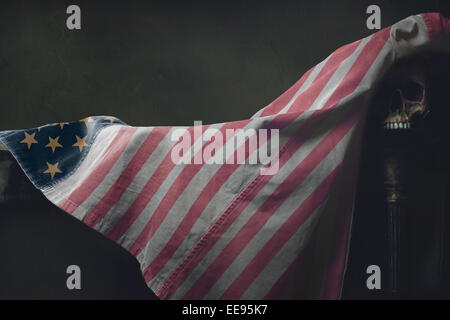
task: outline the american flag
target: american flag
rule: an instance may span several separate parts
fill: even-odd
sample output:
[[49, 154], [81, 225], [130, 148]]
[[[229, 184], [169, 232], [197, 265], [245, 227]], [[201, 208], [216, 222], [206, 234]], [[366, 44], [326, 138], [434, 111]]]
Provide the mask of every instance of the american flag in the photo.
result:
[[264, 141], [256, 148], [249, 143], [249, 138], [237, 145], [233, 136], [226, 137], [226, 129], [279, 129], [278, 171], [272, 175], [261, 175], [260, 170], [264, 164], [226, 163], [173, 163], [171, 154], [177, 142], [170, 138], [179, 127], [132, 127], [114, 117], [94, 116], [74, 122], [52, 124], [28, 130], [2, 131], [0, 140], [14, 156], [30, 180], [52, 202], [69, 214], [121, 245], [138, 259], [147, 285], [162, 299], [258, 299], [339, 298], [348, 252], [361, 138], [368, 107], [377, 84], [398, 59], [432, 48], [450, 32], [450, 22], [438, 13], [428, 13], [410, 17], [360, 40], [341, 47], [302, 76], [289, 90], [247, 120], [201, 126], [200, 138], [192, 134], [196, 127], [186, 127], [186, 133], [194, 137], [190, 143], [191, 157], [198, 155], [213, 139], [203, 139], [202, 135], [212, 127], [226, 139], [222, 148], [232, 151], [231, 156], [243, 151], [246, 159], [264, 145]]

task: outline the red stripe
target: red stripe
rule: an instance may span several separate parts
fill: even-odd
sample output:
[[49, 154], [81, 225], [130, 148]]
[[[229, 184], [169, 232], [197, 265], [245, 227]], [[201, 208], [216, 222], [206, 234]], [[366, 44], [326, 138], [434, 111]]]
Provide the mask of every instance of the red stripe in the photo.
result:
[[[203, 164], [192, 164], [186, 166], [178, 176], [169, 189], [142, 231], [129, 249], [130, 252], [136, 255], [140, 253], [147, 243], [154, 235], [176, 201], [186, 188], [194, 177], [203, 166]], [[240, 128], [245, 126], [251, 120], [246, 120], [244, 121], [227, 123], [218, 131], [222, 131], [222, 135], [226, 137], [225, 132], [226, 129], [234, 128], [237, 126]], [[196, 154], [201, 154], [203, 150], [199, 150]]]
[[[336, 253], [328, 263], [328, 265], [323, 296], [324, 299], [330, 299], [334, 300], [339, 298], [341, 283], [344, 271], [345, 262], [347, 254], [347, 247], [349, 238], [352, 213], [351, 208], [340, 208], [339, 212], [343, 212], [343, 216], [335, 227], [337, 233], [335, 239], [333, 252]], [[343, 197], [342, 200], [348, 207], [351, 207], [353, 199], [349, 197]]]
[[[326, 136], [294, 170], [290, 174], [264, 203], [253, 215], [228, 244], [225, 248], [186, 294], [182, 299], [201, 299], [227, 269], [238, 255], [247, 245], [254, 236], [264, 225], [272, 215], [282, 204], [287, 199], [289, 195], [315, 168], [328, 154], [350, 129], [354, 121], [354, 114], [349, 119], [341, 124]], [[241, 201], [235, 208], [227, 219], [230, 222], [235, 220], [249, 203], [256, 197], [260, 190], [272, 177], [266, 176], [261, 176], [264, 183], [259, 183], [260, 187], [252, 189], [248, 195], [246, 201]], [[216, 232], [215, 240], [217, 239], [224, 233], [225, 229]], [[211, 241], [208, 245], [209, 250], [211, 247]]]
[[421, 15], [427, 27], [430, 40], [432, 40], [436, 38], [436, 36], [443, 32], [450, 32], [450, 20], [444, 17], [444, 16], [439, 13], [425, 13]]
[[257, 277], [301, 226], [320, 205], [326, 198], [332, 186], [336, 176], [340, 168], [339, 164], [315, 190], [295, 211], [269, 240], [240, 274], [224, 293], [220, 299], [239, 299]]
[[91, 174], [82, 182], [80, 186], [75, 189], [65, 200], [58, 204], [60, 208], [71, 214], [74, 210], [86, 200], [102, 181], [122, 154], [129, 142], [131, 138], [138, 128], [123, 126], [116, 135], [114, 140], [103, 155], [101, 159], [97, 164]]
[[[334, 51], [310, 86], [297, 97], [294, 101], [299, 101], [299, 105], [294, 102], [294, 103], [290, 108], [289, 113], [295, 110], [299, 111], [308, 109], [342, 62], [354, 52], [362, 40], [357, 41], [338, 48], [335, 52]], [[303, 75], [299, 81], [265, 108], [263, 112], [260, 116], [262, 117], [275, 114], [281, 111], [295, 95], [315, 68], [311, 68], [308, 72]], [[295, 104], [298, 105], [294, 108], [293, 108]]]
[[373, 35], [373, 36], [363, 49], [357, 59], [348, 72], [337, 89], [333, 93], [323, 107], [325, 109], [335, 107], [337, 103], [347, 96], [354, 92], [357, 87], [372, 65], [389, 38], [390, 32], [390, 27], [382, 30]]
[[316, 242], [319, 235], [316, 228], [304, 248], [278, 279], [263, 298], [263, 300], [286, 299], [300, 299], [311, 298], [309, 285], [311, 278], [313, 278], [316, 271], [311, 261], [317, 254]]
[[[327, 299], [338, 299], [340, 294], [344, 275], [344, 270], [348, 249], [350, 231], [356, 188], [350, 187], [345, 187], [339, 189], [336, 195], [339, 200], [334, 207], [339, 216], [333, 224], [333, 228], [329, 232], [329, 236], [335, 240], [332, 245], [331, 254], [328, 263], [325, 285], [322, 298]], [[360, 122], [354, 130], [354, 136], [355, 138], [349, 146], [342, 170], [346, 173], [342, 177], [342, 186], [355, 186], [357, 181], [358, 166], [360, 155], [360, 146], [362, 142], [363, 132], [363, 123]]]
[[[158, 190], [162, 183], [167, 177], [176, 164], [172, 161], [171, 152], [169, 151], [165, 158], [154, 172], [145, 185], [137, 197], [131, 205], [120, 218], [114, 226], [107, 234], [109, 238], [115, 241], [119, 240], [122, 235], [128, 230], [153, 197]], [[191, 135], [195, 127], [189, 127], [184, 135]], [[191, 146], [196, 142], [191, 140]]]
[[270, 116], [278, 113], [285, 107], [310, 75], [314, 68], [309, 69], [297, 82], [275, 100], [264, 108], [263, 112], [261, 113], [260, 117]]
[[325, 65], [318, 75], [311, 86], [305, 91], [300, 94], [296, 99], [294, 103], [290, 107], [288, 112], [304, 110], [308, 110], [312, 105], [323, 89], [329, 81], [343, 61], [353, 54], [360, 44], [361, 40], [357, 41], [342, 47], [335, 52], [333, 54], [327, 61]]
[[113, 206], [121, 197], [128, 188], [142, 167], [154, 151], [170, 130], [170, 127], [157, 127], [152, 130], [128, 164], [126, 168], [122, 171], [120, 175], [105, 195], [89, 213], [85, 217], [83, 221], [87, 225], [94, 228], [106, 215]]

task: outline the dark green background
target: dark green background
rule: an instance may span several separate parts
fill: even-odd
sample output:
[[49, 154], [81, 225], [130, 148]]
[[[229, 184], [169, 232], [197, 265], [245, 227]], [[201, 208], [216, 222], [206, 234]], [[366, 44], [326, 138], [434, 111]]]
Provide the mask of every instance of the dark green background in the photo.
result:
[[[0, 129], [26, 128], [54, 122], [76, 120], [91, 115], [115, 115], [131, 125], [192, 125], [194, 120], [201, 120], [205, 123], [222, 122], [247, 118], [285, 91], [306, 71], [340, 46], [361, 38], [373, 32], [366, 29], [366, 7], [374, 2], [382, 8], [382, 27], [388, 26], [405, 17], [422, 12], [439, 11], [450, 16], [450, 0], [397, 1], [298, 1], [57, 1], [35, 1], [15, 0], [1, 3], [0, 24]], [[82, 30], [66, 29], [66, 9], [69, 4], [79, 4], [82, 12]]]
[[[373, 32], [366, 29], [366, 7], [371, 4], [379, 4], [382, 12], [382, 28], [413, 14], [438, 11], [450, 17], [450, 0], [394, 1], [255, 1], [34, 1], [0, 1], [0, 130], [32, 127], [55, 122], [77, 120], [90, 115], [115, 115], [131, 125], [192, 125], [195, 119], [207, 123], [246, 119], [285, 91], [306, 71], [340, 46], [361, 38]], [[51, 205], [42, 196], [34, 202], [0, 205], [0, 298], [154, 298], [143, 281], [137, 262], [121, 248]], [[82, 268], [82, 291], [68, 291], [65, 286], [65, 267], [75, 263]], [[71, 31], [66, 28], [66, 7], [77, 3], [82, 9], [82, 29]]]

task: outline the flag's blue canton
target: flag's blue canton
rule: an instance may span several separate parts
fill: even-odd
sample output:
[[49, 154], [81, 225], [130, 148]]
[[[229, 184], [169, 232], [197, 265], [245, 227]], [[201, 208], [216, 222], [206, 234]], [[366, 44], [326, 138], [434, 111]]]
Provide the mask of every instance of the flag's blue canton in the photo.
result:
[[38, 128], [23, 130], [4, 131], [0, 133], [0, 140], [4, 143], [21, 165], [23, 169], [35, 186], [42, 190], [51, 186], [64, 179], [74, 172], [88, 152], [92, 143], [100, 130], [107, 126], [120, 124], [125, 125], [125, 123], [114, 117], [95, 116], [90, 117], [74, 122], [66, 122], [47, 125]]

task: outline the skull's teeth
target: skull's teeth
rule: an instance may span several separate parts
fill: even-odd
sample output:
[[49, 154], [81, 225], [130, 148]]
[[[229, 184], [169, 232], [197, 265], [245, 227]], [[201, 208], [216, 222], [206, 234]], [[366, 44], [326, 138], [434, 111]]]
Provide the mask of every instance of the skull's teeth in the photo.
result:
[[389, 122], [384, 124], [384, 129], [393, 130], [406, 129], [410, 129], [410, 123], [408, 122]]

